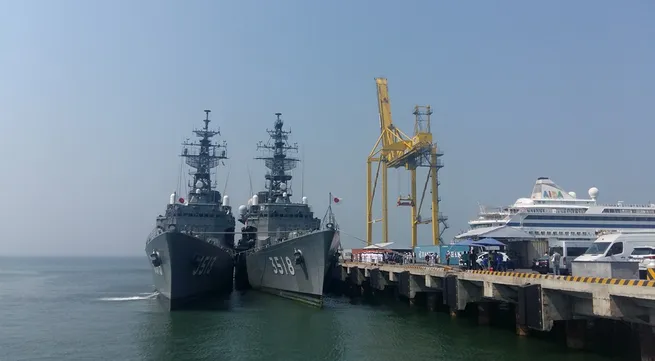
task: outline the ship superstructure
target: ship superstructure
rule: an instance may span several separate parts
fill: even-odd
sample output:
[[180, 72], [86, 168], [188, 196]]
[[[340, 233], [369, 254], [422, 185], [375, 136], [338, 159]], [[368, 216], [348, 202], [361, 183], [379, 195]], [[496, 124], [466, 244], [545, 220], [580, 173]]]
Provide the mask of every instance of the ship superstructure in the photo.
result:
[[176, 191], [171, 195], [164, 214], [157, 217], [155, 228], [148, 238], [146, 244], [146, 252], [152, 264], [155, 288], [169, 303], [171, 309], [177, 308], [187, 301], [209, 293], [229, 293], [232, 289], [235, 219], [232, 213], [228, 195], [222, 196], [212, 183], [211, 170], [227, 159], [225, 141], [221, 144], [211, 142], [212, 138], [220, 133], [216, 130], [209, 130], [209, 110], [205, 110], [204, 128], [193, 130], [199, 140], [195, 142], [187, 140], [183, 144], [182, 156], [188, 166], [195, 170], [189, 173], [194, 177], [188, 185], [190, 189], [186, 199], [178, 196]]
[[259, 142], [258, 149], [266, 151], [266, 155], [255, 158], [263, 161], [268, 170], [265, 176], [265, 189], [252, 196], [247, 206], [239, 206], [239, 221], [244, 224], [242, 231], [243, 237], [238, 248], [247, 250], [245, 256], [248, 280], [251, 287], [320, 306], [322, 302], [324, 283], [327, 272], [335, 260], [335, 255], [339, 245], [339, 235], [332, 218], [322, 225], [321, 220], [315, 217], [306, 197], [302, 196], [300, 204], [291, 200], [292, 192], [290, 185], [292, 176], [289, 172], [296, 167], [299, 160], [288, 155], [297, 150], [297, 145], [288, 143], [289, 131], [283, 129], [284, 124], [280, 113], [276, 113], [276, 118], [273, 129], [267, 131], [271, 139], [267, 143]]
[[270, 245], [281, 241], [287, 238], [290, 232], [298, 233], [319, 230], [321, 222], [315, 217], [308, 203], [307, 198], [303, 196], [300, 203], [291, 201], [292, 191], [290, 184], [292, 177], [290, 171], [296, 168], [299, 159], [289, 156], [289, 152], [297, 152], [298, 148], [297, 143], [291, 144], [287, 141], [291, 131], [283, 130], [283, 122], [280, 117], [282, 113], [276, 113], [276, 118], [273, 130], [267, 130], [270, 137], [269, 142], [258, 142], [257, 148], [264, 151], [264, 155], [254, 159], [263, 160], [268, 171], [265, 175], [265, 190], [259, 192], [250, 199], [247, 207], [240, 207], [240, 215], [246, 215], [247, 209], [246, 232], [252, 227], [256, 227], [257, 232], [249, 238], [257, 248]]
[[511, 206], [500, 208], [480, 207], [478, 218], [468, 222], [471, 229], [455, 238], [468, 238], [501, 227], [511, 227], [520, 230], [537, 239], [542, 238], [566, 240], [595, 240], [599, 233], [624, 230], [645, 229], [655, 229], [655, 204], [636, 205], [619, 202], [615, 204], [602, 204], [598, 202], [599, 189], [595, 187], [590, 188], [588, 192], [589, 198], [578, 198], [574, 192], [567, 192], [547, 177], [539, 177], [536, 182], [530, 198], [520, 198]]

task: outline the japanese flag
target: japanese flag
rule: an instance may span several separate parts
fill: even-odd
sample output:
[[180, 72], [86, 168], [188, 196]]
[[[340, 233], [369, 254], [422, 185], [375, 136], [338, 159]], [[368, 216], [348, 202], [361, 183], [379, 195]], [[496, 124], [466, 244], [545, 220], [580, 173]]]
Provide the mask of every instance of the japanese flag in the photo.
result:
[[338, 197], [333, 197], [333, 203], [339, 205], [337, 204], [341, 204], [342, 202], [342, 198]]

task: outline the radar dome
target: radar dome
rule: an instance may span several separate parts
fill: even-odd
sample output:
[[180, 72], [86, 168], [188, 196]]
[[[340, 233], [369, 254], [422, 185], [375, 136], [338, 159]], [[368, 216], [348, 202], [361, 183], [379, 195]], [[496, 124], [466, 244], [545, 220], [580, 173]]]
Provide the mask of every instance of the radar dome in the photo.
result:
[[244, 205], [240, 205], [238, 209], [239, 213], [240, 214], [242, 215], [246, 213], [247, 207]]
[[593, 187], [589, 189], [588, 193], [590, 197], [590, 198], [595, 199], [597, 198], [599, 193], [599, 189], [595, 187]]
[[199, 180], [198, 180], [195, 185], [197, 189], [198, 188], [202, 188], [203, 184], [203, 182]]
[[257, 206], [258, 204], [258, 195], [253, 195], [252, 200], [252, 205]]
[[568, 192], [568, 193], [572, 198], [576, 198], [577, 196], [575, 192], [571, 191], [572, 192]]
[[248, 206], [252, 206], [252, 199], [248, 199], [248, 203], [247, 201]]
[[287, 198], [288, 195], [287, 192], [283, 192], [282, 196], [284, 197], [282, 198]]
[[229, 197], [228, 195], [224, 195], [223, 198], [223, 203], [222, 201], [223, 206], [229, 206]]
[[305, 195], [305, 197], [302, 197], [302, 204], [308, 204], [308, 199]]
[[285, 190], [287, 188], [286, 184], [282, 183], [281, 185], [280, 183], [280, 189]]

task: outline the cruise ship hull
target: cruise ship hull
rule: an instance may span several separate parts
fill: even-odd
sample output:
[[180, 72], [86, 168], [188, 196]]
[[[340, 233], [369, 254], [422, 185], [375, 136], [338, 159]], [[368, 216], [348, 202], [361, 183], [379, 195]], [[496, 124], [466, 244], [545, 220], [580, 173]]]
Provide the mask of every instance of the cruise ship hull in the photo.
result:
[[[249, 283], [252, 288], [319, 307], [323, 306], [323, 297], [327, 278], [336, 261], [336, 255], [339, 245], [339, 233], [332, 229], [328, 229], [308, 234], [249, 253], [246, 257], [246, 264]], [[299, 249], [301, 256], [297, 256]]]
[[232, 254], [228, 250], [221, 248], [189, 235], [177, 232], [166, 232], [158, 235], [147, 243], [145, 250], [151, 264], [154, 286], [165, 306], [170, 310], [192, 307], [195, 301], [211, 295], [229, 294], [233, 288], [233, 273], [234, 263]]

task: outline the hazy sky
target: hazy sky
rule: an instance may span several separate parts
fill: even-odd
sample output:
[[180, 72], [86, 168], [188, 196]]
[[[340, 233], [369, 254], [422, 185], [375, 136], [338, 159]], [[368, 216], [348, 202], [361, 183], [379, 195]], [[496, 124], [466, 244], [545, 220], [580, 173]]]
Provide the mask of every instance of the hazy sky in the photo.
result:
[[[379, 133], [374, 76], [388, 77], [394, 122], [407, 133], [412, 133], [414, 104], [432, 104], [434, 135], [445, 153], [441, 179], [442, 211], [451, 218], [446, 238], [453, 238], [477, 212], [477, 204], [507, 205], [529, 194], [536, 177], [546, 176], [582, 197], [592, 185], [600, 188], [600, 201], [654, 202], [653, 171], [655, 95], [655, 3], [648, 0], [616, 1], [389, 1], [310, 1], [304, 0], [240, 1], [50, 1], [6, 0], [0, 3], [0, 149], [3, 158], [0, 185], [5, 206], [0, 209], [0, 254], [142, 255], [145, 239], [178, 183], [180, 142], [202, 123], [204, 109], [212, 109], [212, 126], [220, 127], [230, 158], [218, 176], [222, 191], [229, 168], [227, 191], [235, 208], [249, 197], [248, 168], [256, 190], [263, 187], [264, 164], [254, 160], [257, 141], [267, 139], [266, 131], [280, 111], [303, 150], [306, 165], [304, 190], [317, 214], [323, 217], [330, 191], [345, 200], [335, 211], [344, 233], [365, 238], [365, 160]], [[409, 245], [409, 209], [391, 206], [391, 239]], [[408, 176], [391, 171], [390, 201], [409, 190]], [[421, 226], [422, 243], [430, 243], [430, 226]], [[343, 235], [345, 247], [360, 247], [362, 242]], [[295, 198], [300, 199], [300, 172], [296, 172]]]

